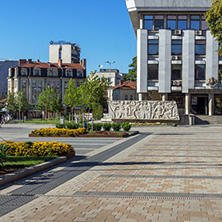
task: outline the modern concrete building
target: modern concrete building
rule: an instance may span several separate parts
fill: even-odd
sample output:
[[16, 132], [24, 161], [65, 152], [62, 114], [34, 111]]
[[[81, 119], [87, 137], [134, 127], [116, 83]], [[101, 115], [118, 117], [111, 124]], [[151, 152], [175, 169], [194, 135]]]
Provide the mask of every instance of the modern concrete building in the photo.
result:
[[221, 100], [222, 94], [221, 76], [218, 71], [222, 72], [222, 58], [219, 58], [216, 51], [218, 48], [218, 42], [214, 39], [209, 30], [203, 14], [211, 7], [211, 0], [154, 0], [126, 0], [127, 7], [137, 38], [137, 92], [139, 95], [139, 100], [145, 100], [149, 99], [156, 100], [175, 100], [183, 113], [188, 114], [192, 113], [199, 114], [213, 115], [215, 110], [215, 101]]
[[49, 47], [49, 62], [53, 63], [57, 63], [59, 59], [63, 61], [63, 63], [80, 63], [80, 54], [81, 50], [78, 44], [63, 41], [55, 42], [51, 41]]
[[121, 83], [120, 82], [124, 79], [122, 78], [127, 74], [121, 73], [120, 73], [118, 69], [100, 69], [100, 71], [98, 72], [96, 72], [96, 74], [99, 78], [103, 78], [103, 77], [107, 79], [107, 80], [112, 83], [111, 84], [112, 87], [117, 85]]
[[60, 60], [56, 63], [43, 63], [38, 60], [35, 62], [28, 58], [28, 61], [24, 60], [19, 60], [19, 65], [13, 67], [9, 69], [8, 78], [8, 91], [12, 93], [16, 93], [18, 91], [23, 91], [26, 96], [28, 100], [29, 104], [34, 105], [36, 104], [39, 94], [48, 86], [55, 89], [59, 97], [63, 98], [68, 83], [70, 79], [75, 79], [78, 87], [86, 78], [86, 68], [83, 64], [79, 63], [64, 63]]
[[0, 99], [1, 97], [2, 96], [7, 95], [8, 88], [7, 85], [8, 87], [7, 81], [8, 73], [8, 69], [16, 65], [18, 65], [18, 61], [4, 60], [0, 60]]

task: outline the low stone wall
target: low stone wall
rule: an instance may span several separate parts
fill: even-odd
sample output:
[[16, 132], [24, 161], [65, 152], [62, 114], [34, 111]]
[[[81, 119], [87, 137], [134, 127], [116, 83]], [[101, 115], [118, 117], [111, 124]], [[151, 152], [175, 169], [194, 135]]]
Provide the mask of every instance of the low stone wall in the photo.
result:
[[113, 120], [140, 120], [161, 121], [179, 121], [180, 119], [178, 110], [177, 105], [175, 101], [129, 101], [125, 100], [127, 101], [109, 101], [109, 118]]

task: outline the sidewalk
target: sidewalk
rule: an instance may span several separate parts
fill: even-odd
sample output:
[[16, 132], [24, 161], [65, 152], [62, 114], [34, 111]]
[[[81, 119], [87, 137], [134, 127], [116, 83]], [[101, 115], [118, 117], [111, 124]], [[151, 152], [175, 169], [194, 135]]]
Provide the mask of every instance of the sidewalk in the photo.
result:
[[[0, 221], [68, 221], [93, 221], [97, 222], [104, 221], [118, 222], [149, 221], [159, 221], [163, 222], [174, 221], [190, 221], [194, 222], [199, 221], [222, 221], [222, 165], [221, 161], [222, 157], [222, 135], [221, 137], [222, 127], [155, 127], [146, 129], [154, 134], [152, 134], [105, 161], [90, 164], [95, 166], [45, 194], [35, 194], [38, 198], [0, 218]], [[10, 187], [0, 193], [9, 194], [14, 188]], [[88, 166], [82, 165], [83, 168]]]

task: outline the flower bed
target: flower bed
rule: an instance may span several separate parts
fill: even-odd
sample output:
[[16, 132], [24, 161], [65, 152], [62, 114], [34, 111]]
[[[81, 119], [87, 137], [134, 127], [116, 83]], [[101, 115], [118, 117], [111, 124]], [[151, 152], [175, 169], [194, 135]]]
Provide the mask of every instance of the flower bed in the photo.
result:
[[115, 132], [111, 131], [107, 132], [103, 131], [89, 131], [89, 132], [81, 136], [84, 137], [125, 137], [129, 136], [129, 134], [125, 132], [121, 131]]
[[55, 128], [42, 128], [38, 130], [34, 130], [30, 132], [32, 133], [28, 135], [31, 136], [37, 136], [35, 135], [40, 136], [76, 136], [84, 134], [86, 131], [86, 129], [85, 128], [73, 129], [67, 129], [61, 128], [63, 129]]
[[174, 123], [168, 123], [154, 122], [134, 122], [130, 124], [133, 126], [173, 126], [176, 124]]
[[74, 148], [69, 144], [60, 143], [55, 141], [51, 142], [19, 142], [6, 141], [8, 142], [4, 142], [0, 143], [0, 145], [5, 145], [5, 151], [6, 155], [13, 156], [56, 156], [54, 155], [60, 156], [64, 156], [69, 155], [74, 152]]

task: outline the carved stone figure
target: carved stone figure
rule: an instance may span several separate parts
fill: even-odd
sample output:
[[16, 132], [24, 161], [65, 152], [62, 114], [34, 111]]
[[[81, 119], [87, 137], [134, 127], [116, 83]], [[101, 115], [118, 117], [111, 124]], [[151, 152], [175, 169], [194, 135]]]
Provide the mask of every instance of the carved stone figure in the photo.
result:
[[175, 101], [164, 101], [166, 102], [160, 101], [109, 101], [109, 117], [112, 119], [126, 119], [157, 120], [179, 120], [179, 114], [177, 106]]

